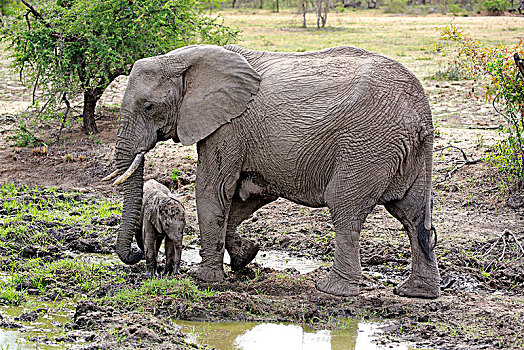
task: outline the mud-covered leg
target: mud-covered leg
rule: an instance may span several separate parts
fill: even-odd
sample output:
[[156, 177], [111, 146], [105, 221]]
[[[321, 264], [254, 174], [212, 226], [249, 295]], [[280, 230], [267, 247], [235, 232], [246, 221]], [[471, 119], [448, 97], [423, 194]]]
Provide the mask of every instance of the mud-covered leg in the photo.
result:
[[335, 242], [334, 263], [327, 277], [318, 282], [316, 286], [318, 290], [334, 295], [345, 296], [351, 296], [358, 295], [359, 291], [359, 283], [361, 276], [361, 272], [359, 246], [359, 238], [361, 223], [356, 221], [350, 222], [345, 222], [341, 218], [335, 219], [338, 215], [333, 212], [333, 219], [336, 233]]
[[326, 201], [331, 212], [336, 234], [335, 241], [334, 263], [327, 277], [317, 283], [317, 289], [330, 294], [342, 296], [353, 296], [359, 293], [359, 283], [361, 276], [359, 237], [362, 225], [365, 219], [374, 207], [381, 192], [379, 186], [367, 188], [352, 186], [352, 184], [359, 183], [352, 177], [359, 177], [357, 173], [348, 174], [341, 171], [338, 175], [336, 174], [325, 191]]
[[158, 247], [157, 246], [156, 231], [151, 222], [145, 220], [143, 227], [143, 241], [144, 251], [146, 263], [146, 276], [150, 277], [156, 275], [157, 262], [156, 260]]
[[434, 250], [436, 242], [436, 233], [433, 227], [429, 230], [425, 229], [424, 224], [426, 203], [423, 177], [420, 177], [408, 191], [403, 199], [385, 204], [386, 209], [404, 225], [409, 237], [412, 253], [412, 262], [411, 273], [408, 279], [395, 288], [395, 293], [402, 296], [428, 298], [438, 298], [440, 291], [440, 276]]
[[275, 200], [276, 197], [253, 198], [243, 201], [236, 195], [233, 199], [228, 219], [226, 234], [226, 248], [231, 258], [231, 268], [233, 271], [237, 271], [249, 264], [257, 255], [259, 248], [259, 244], [252, 240], [240, 236], [237, 232], [237, 226], [241, 223], [257, 210], [263, 206]]
[[166, 260], [166, 264], [164, 270], [164, 274], [167, 275], [174, 273], [174, 274], [178, 274], [180, 269], [180, 262], [181, 258], [182, 246], [175, 241], [166, 236], [165, 241]]
[[[223, 266], [223, 261], [225, 246], [225, 240], [228, 217], [240, 173], [241, 163], [241, 157], [237, 155], [233, 149], [229, 148], [235, 146], [234, 144], [226, 144], [214, 145], [215, 137], [210, 137], [198, 144], [199, 161], [195, 186], [196, 192], [197, 213], [199, 223], [201, 243], [200, 255], [202, 260], [194, 276], [204, 281], [213, 282], [222, 281], [225, 277]], [[219, 131], [213, 135], [220, 139]]]

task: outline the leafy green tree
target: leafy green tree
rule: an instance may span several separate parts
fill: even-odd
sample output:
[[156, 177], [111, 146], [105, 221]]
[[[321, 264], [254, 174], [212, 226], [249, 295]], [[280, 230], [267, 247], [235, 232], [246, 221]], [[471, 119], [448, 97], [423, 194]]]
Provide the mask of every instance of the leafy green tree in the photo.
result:
[[514, 186], [518, 189], [524, 188], [524, 63], [519, 59], [524, 56], [524, 39], [520, 39], [518, 43], [506, 45], [492, 46], [486, 43], [473, 39], [469, 34], [462, 31], [452, 23], [441, 30], [441, 38], [456, 45], [458, 50], [455, 64], [463, 71], [468, 73], [471, 77], [482, 78], [485, 83], [485, 97], [491, 103], [503, 119], [500, 129], [504, 136], [502, 140], [498, 142], [493, 152], [487, 157], [488, 163], [492, 166], [503, 185], [510, 187]]
[[2, 28], [0, 39], [9, 43], [15, 67], [19, 68], [23, 79], [32, 86], [41, 90], [46, 100], [44, 107], [58, 106], [65, 103], [69, 112], [69, 100], [83, 94], [83, 129], [88, 134], [98, 132], [94, 115], [97, 102], [108, 85], [118, 76], [129, 73], [134, 62], [141, 58], [161, 54], [189, 44], [206, 43], [222, 45], [235, 40], [239, 32], [224, 25], [219, 19], [204, 15], [201, 3], [197, 0], [33, 0], [21, 0], [25, 6]]

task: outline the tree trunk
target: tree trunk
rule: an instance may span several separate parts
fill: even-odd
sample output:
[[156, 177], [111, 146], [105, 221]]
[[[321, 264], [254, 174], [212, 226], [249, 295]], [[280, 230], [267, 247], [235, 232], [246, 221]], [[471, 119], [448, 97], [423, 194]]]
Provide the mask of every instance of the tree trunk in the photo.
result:
[[96, 125], [95, 118], [95, 110], [97, 102], [99, 97], [93, 92], [88, 90], [84, 92], [83, 118], [83, 129], [86, 134], [95, 134], [99, 132]]
[[316, 11], [317, 19], [317, 28], [324, 28], [327, 20], [327, 16], [329, 4], [329, 0], [317, 0], [316, 5], [317, 9], [316, 7], [317, 13]]
[[304, 0], [301, 4], [301, 8], [303, 16], [303, 27], [306, 28], [306, 20], [307, 6], [307, 2]]

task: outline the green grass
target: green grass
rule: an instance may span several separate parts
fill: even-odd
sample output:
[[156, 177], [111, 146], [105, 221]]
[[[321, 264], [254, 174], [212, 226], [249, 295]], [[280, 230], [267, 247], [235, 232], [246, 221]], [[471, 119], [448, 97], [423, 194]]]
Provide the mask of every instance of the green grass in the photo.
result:
[[[61, 192], [54, 188], [41, 188], [37, 187], [29, 188], [8, 183], [0, 187], [0, 198], [4, 199], [2, 206], [6, 215], [10, 216], [10, 220], [15, 221], [38, 221], [55, 222], [59, 221], [62, 224], [70, 225], [81, 224], [85, 225], [90, 223], [92, 217], [107, 217], [113, 214], [121, 214], [121, 207], [117, 201], [109, 201], [99, 200], [92, 198], [85, 198], [78, 192]], [[27, 220], [27, 216], [24, 218], [25, 215], [30, 215], [32, 220]], [[13, 197], [19, 200], [12, 200]]]
[[70, 227], [79, 227], [83, 229], [79, 230], [83, 236], [93, 232], [93, 227], [88, 227], [93, 217], [106, 218], [114, 214], [117, 215], [121, 213], [121, 205], [116, 201], [100, 200], [93, 197], [89, 197], [77, 192], [66, 192], [60, 191], [55, 188], [46, 188], [36, 187], [30, 188], [16, 185], [11, 182], [0, 186], [0, 242], [0, 246], [16, 250], [26, 245], [39, 245], [58, 244], [51, 234], [51, 228]]
[[26, 292], [22, 291], [18, 291], [15, 286], [0, 281], [0, 305], [19, 305], [25, 301]]
[[19, 260], [12, 268], [10, 272], [10, 277], [6, 281], [0, 282], [0, 287], [2, 291], [0, 295], [0, 300], [11, 301], [21, 301], [29, 289], [41, 295], [49, 293], [67, 297], [78, 295], [78, 293], [91, 293], [104, 286], [114, 286], [125, 283], [128, 276], [126, 272], [119, 268], [115, 268], [112, 264], [106, 262], [92, 263], [70, 258], [49, 262], [44, 262], [41, 258]]
[[108, 295], [100, 300], [113, 305], [117, 305], [133, 309], [143, 309], [154, 308], [158, 306], [159, 298], [164, 299], [170, 298], [180, 301], [184, 300], [192, 302], [198, 302], [201, 298], [214, 295], [216, 292], [209, 289], [203, 290], [198, 287], [189, 277], [176, 277], [172, 278], [155, 278], [145, 280], [139, 288], [126, 288], [112, 295]]

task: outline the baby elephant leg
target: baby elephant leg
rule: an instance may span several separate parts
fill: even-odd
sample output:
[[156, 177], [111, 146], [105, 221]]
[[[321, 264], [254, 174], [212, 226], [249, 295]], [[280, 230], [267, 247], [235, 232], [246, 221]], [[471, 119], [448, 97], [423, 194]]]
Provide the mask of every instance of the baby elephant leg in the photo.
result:
[[167, 275], [173, 274], [178, 274], [180, 270], [180, 263], [181, 259], [182, 245], [175, 240], [173, 240], [166, 236], [165, 242], [166, 264], [165, 263], [164, 274]]
[[156, 275], [157, 261], [156, 262], [157, 255], [157, 240], [156, 233], [152, 224], [148, 221], [144, 221], [142, 232], [142, 237], [144, 248], [144, 252], [146, 263], [146, 276], [150, 277]]

